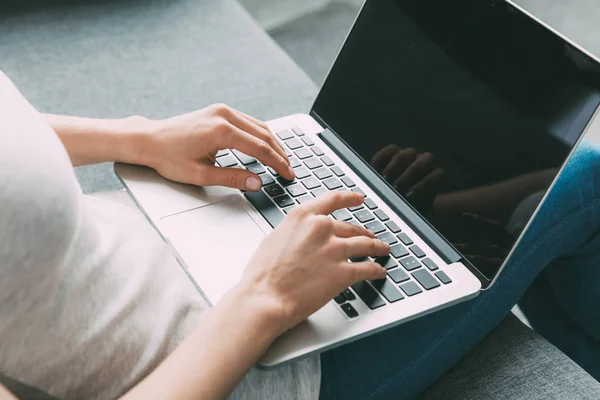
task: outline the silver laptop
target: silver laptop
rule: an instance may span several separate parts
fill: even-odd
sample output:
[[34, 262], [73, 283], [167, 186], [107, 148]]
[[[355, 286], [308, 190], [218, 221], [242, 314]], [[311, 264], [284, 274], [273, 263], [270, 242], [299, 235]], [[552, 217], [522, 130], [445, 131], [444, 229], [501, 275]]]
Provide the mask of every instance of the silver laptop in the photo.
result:
[[114, 168], [131, 195], [166, 242], [207, 301], [214, 305], [238, 281], [247, 262], [261, 241], [293, 207], [333, 190], [351, 190], [366, 194], [365, 205], [336, 212], [331, 217], [364, 226], [391, 245], [391, 256], [375, 260], [388, 270], [387, 279], [354, 284], [297, 327], [280, 336], [259, 363], [266, 368], [349, 342], [472, 298], [493, 285], [556, 177], [595, 115], [599, 100], [598, 61], [511, 2], [471, 0], [367, 0], [363, 7], [309, 113], [292, 115], [267, 122], [271, 129], [284, 144], [298, 178], [289, 182], [252, 158], [237, 151], [221, 150], [216, 161], [220, 166], [246, 168], [260, 175], [264, 186], [260, 192], [248, 193], [221, 187], [196, 187], [167, 181], [149, 168], [119, 164]]

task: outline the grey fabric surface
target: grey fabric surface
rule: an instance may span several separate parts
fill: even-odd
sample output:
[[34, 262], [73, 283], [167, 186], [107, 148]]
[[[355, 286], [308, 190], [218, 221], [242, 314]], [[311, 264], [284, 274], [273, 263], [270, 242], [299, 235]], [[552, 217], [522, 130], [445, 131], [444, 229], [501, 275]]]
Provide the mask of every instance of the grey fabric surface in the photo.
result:
[[536, 333], [523, 325], [515, 316], [510, 315], [477, 347], [464, 359], [435, 384], [420, 398], [424, 400], [452, 399], [471, 400], [488, 400], [525, 399], [529, 400], [556, 399], [600, 399], [600, 384], [565, 355]]
[[[237, 2], [228, 0], [122, 0], [99, 2], [82, 2], [66, 7], [36, 9], [27, 13], [0, 13], [0, 53], [11, 57], [0, 57], [0, 67], [15, 83], [34, 106], [44, 112], [96, 117], [122, 117], [137, 114], [156, 119], [194, 110], [216, 102], [224, 102], [264, 120], [308, 110], [317, 89], [314, 84], [255, 22]], [[120, 187], [110, 164], [79, 168], [77, 174], [85, 192], [108, 190]]]

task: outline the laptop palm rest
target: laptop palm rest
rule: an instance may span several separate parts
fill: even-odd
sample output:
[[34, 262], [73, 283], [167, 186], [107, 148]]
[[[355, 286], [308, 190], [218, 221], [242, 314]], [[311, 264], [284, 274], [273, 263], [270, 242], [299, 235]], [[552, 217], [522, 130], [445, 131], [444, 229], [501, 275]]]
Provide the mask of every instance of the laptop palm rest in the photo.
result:
[[172, 245], [182, 265], [193, 279], [207, 300], [214, 305], [232, 287], [239, 282], [246, 264], [262, 240], [265, 234], [244, 209], [238, 197], [233, 197], [220, 202], [161, 218], [160, 223], [160, 230]]

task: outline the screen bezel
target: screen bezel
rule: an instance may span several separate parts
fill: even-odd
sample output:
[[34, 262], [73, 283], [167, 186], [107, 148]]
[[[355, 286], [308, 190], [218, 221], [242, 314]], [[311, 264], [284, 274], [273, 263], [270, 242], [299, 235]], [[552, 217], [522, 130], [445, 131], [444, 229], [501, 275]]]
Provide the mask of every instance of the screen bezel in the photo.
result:
[[[377, 178], [377, 185], [384, 185], [394, 192], [396, 197], [415, 212], [423, 222], [427, 225], [460, 256], [459, 262], [465, 265], [477, 278], [481, 282], [482, 290], [490, 289], [495, 283], [529, 228], [532, 222], [538, 213], [571, 157], [596, 120], [600, 110], [600, 106], [597, 107], [577, 140], [572, 147], [553, 180], [525, 226], [515, 241], [504, 261], [491, 280], [482, 273], [470, 262], [426, 219], [386, 181], [380, 177], [378, 173], [328, 124], [326, 120], [320, 117], [314, 108], [317, 100], [321, 94], [323, 87], [329, 78], [336, 62], [355, 26], [367, 1], [377, 1], [375, 0], [365, 0], [342, 44], [311, 107], [309, 114], [322, 126], [327, 129], [360, 160], [362, 168], [367, 168], [373, 172]], [[515, 11], [520, 13], [534, 23], [539, 25], [579, 53], [595, 62], [600, 68], [600, 60], [588, 51], [523, 8], [509, 0], [499, 0], [495, 3], [505, 3]], [[385, 203], [393, 209], [397, 209], [392, 204]], [[370, 180], [367, 180], [368, 183], [376, 184]]]

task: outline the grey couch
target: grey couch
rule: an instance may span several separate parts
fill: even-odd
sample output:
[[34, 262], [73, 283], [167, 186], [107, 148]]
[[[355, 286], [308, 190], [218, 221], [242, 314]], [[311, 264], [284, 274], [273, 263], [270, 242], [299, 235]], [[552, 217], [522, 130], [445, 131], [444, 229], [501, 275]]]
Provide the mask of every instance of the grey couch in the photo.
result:
[[[156, 118], [187, 112], [215, 102], [224, 102], [263, 119], [267, 119], [308, 110], [317, 89], [314, 84], [234, 0], [181, 0], [49, 1], [21, 0], [4, 7], [0, 14], [0, 67], [40, 111], [84, 116], [121, 117], [136, 114]], [[485, 340], [423, 395], [423, 399], [600, 399], [600, 384], [562, 353], [514, 317], [509, 315]], [[114, 189], [120, 187], [109, 164], [77, 169], [78, 176], [85, 192]], [[21, 393], [23, 398], [42, 398], [30, 391]], [[8, 376], [2, 381], [15, 388]]]

